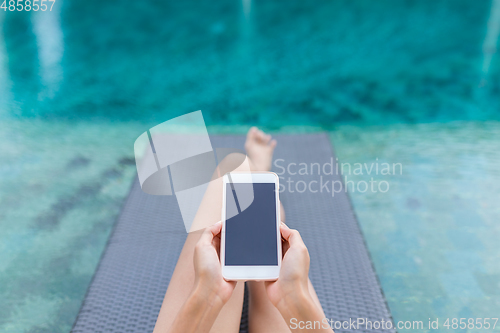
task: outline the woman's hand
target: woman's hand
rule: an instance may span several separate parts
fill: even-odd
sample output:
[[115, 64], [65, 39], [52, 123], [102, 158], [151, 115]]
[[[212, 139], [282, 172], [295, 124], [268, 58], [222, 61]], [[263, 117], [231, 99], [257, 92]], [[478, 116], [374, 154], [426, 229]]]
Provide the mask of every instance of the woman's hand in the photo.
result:
[[283, 256], [280, 273], [278, 280], [266, 283], [266, 291], [271, 302], [277, 307], [282, 302], [289, 302], [296, 300], [292, 298], [297, 298], [309, 295], [308, 286], [308, 276], [310, 259], [308, 251], [298, 231], [290, 229], [282, 222], [280, 227], [282, 238], [282, 246]]
[[309, 281], [308, 276], [310, 260], [308, 251], [298, 231], [290, 229], [282, 222], [280, 227], [282, 238], [283, 257], [279, 277], [276, 281], [266, 282], [266, 289], [268, 297], [281, 314], [289, 326], [292, 331], [303, 331], [292, 325], [293, 321], [318, 321], [322, 324], [320, 328], [306, 331], [309, 332], [332, 332], [328, 324], [324, 321], [324, 315], [322, 309], [318, 307], [311, 296], [309, 289]]
[[220, 258], [220, 247], [222, 223], [220, 222], [206, 228], [195, 247], [194, 256], [195, 282], [193, 291], [208, 298], [217, 297], [224, 304], [229, 300], [236, 285], [236, 281], [227, 281], [223, 279], [221, 269]]

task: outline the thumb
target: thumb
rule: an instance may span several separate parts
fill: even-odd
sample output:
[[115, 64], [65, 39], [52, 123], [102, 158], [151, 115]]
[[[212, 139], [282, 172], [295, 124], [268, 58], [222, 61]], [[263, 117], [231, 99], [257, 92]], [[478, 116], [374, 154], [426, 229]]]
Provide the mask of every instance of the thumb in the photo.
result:
[[291, 229], [282, 222], [280, 226], [280, 229], [282, 237], [290, 244], [290, 246], [302, 245], [304, 244], [299, 232], [297, 230]]
[[222, 228], [222, 225], [221, 220], [213, 225], [206, 228], [205, 229], [201, 236], [199, 241], [204, 243], [206, 244], [210, 244], [215, 236], [220, 233]]

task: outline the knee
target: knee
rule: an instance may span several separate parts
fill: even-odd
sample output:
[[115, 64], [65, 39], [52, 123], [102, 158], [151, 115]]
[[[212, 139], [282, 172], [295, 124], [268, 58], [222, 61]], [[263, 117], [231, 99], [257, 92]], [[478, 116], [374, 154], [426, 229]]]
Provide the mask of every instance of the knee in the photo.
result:
[[221, 176], [229, 172], [250, 172], [249, 161], [246, 154], [238, 152], [233, 152], [224, 156], [222, 160], [219, 160], [219, 166], [218, 164], [219, 171]]

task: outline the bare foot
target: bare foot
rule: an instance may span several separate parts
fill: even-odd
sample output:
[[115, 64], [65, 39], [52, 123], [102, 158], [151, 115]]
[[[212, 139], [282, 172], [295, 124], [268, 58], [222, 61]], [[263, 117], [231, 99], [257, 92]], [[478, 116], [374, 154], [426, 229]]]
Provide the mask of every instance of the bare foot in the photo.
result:
[[253, 126], [248, 132], [245, 144], [245, 149], [255, 169], [255, 171], [270, 171], [271, 169], [272, 160], [273, 152], [277, 144], [277, 141], [271, 138], [271, 135], [267, 134]]

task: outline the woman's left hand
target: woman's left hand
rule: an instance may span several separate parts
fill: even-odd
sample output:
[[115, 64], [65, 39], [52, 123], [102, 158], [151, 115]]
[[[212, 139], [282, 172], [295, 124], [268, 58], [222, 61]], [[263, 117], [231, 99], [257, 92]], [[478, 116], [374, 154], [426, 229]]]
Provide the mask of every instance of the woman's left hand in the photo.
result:
[[195, 291], [209, 298], [216, 295], [224, 304], [229, 300], [236, 285], [236, 281], [225, 281], [222, 275], [220, 260], [220, 247], [222, 223], [220, 222], [206, 228], [195, 247], [194, 256], [195, 282]]

